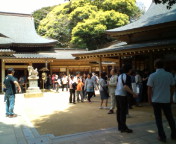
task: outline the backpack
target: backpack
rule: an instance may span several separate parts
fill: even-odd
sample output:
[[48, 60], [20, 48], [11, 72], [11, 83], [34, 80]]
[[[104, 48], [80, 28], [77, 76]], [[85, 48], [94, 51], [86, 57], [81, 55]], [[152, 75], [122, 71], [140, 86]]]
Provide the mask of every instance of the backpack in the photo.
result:
[[72, 85], [73, 90], [76, 90], [77, 89], [77, 85], [75, 81]]

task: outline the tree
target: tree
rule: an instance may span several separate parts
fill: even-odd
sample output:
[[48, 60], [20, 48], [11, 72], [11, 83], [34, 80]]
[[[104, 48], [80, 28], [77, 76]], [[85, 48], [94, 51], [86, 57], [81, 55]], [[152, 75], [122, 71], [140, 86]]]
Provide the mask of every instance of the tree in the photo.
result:
[[46, 16], [55, 6], [51, 7], [45, 7], [41, 9], [34, 11], [32, 15], [34, 18], [35, 28], [38, 29], [39, 24], [41, 20], [45, 18]]
[[168, 10], [169, 9], [173, 6], [172, 5], [176, 4], [176, 0], [155, 0], [153, 1], [157, 4], [163, 3], [164, 4], [168, 3], [167, 6]]
[[113, 10], [109, 11], [102, 12], [104, 11], [100, 11], [95, 15], [91, 15], [93, 16], [89, 18], [91, 19], [87, 19], [82, 22], [77, 24], [77, 26], [73, 28], [72, 33], [72, 38], [71, 42], [76, 45], [82, 48], [82, 47], [86, 47], [90, 49], [96, 49], [101, 48], [101, 46], [109, 41], [109, 39], [107, 39], [107, 37], [104, 33], [105, 30], [124, 25], [128, 23], [129, 21], [129, 17], [125, 14], [120, 13]]
[[91, 15], [95, 15], [98, 10], [99, 9], [95, 6], [87, 4], [87, 5], [82, 6], [84, 7], [78, 7], [72, 11], [69, 15], [70, 23], [71, 21], [71, 26], [72, 28], [76, 26], [78, 22], [82, 22], [83, 20], [88, 19]]
[[41, 19], [38, 29], [39, 34], [43, 36], [50, 37], [58, 40], [58, 46], [65, 47], [69, 47], [73, 45], [75, 47], [81, 47], [92, 49], [100, 48], [102, 45], [111, 40], [107, 38], [105, 34], [105, 30], [119, 27], [124, 25], [128, 23], [131, 18], [138, 14], [139, 10], [135, 4], [135, 0], [78, 0], [72, 0], [70, 1], [59, 5], [53, 8], [46, 16], [42, 21]]

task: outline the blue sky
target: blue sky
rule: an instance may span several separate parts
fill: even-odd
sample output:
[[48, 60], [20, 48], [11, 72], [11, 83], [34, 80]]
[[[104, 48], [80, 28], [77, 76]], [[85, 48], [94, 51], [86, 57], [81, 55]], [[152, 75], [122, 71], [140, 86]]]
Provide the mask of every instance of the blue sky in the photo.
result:
[[[0, 0], [0, 12], [8, 12], [23, 13], [30, 14], [34, 11], [43, 7], [56, 5], [57, 4], [62, 3], [65, 1], [63, 0]], [[143, 3], [147, 10], [150, 5], [152, 1], [153, 0], [136, 0], [139, 4], [142, 3]]]

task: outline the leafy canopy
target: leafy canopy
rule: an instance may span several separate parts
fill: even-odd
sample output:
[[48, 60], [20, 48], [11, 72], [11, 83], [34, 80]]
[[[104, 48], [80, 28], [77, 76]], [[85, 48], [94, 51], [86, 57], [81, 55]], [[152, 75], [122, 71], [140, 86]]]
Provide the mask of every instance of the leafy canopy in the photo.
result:
[[140, 11], [136, 5], [134, 0], [73, 0], [66, 3], [56, 6], [47, 14], [45, 18], [42, 18], [38, 27], [38, 33], [44, 36], [53, 38], [58, 40], [58, 46], [65, 47], [75, 47], [92, 49], [96, 49], [102, 47], [102, 45], [112, 40], [105, 35], [105, 31], [108, 29], [111, 29], [119, 27], [129, 23], [130, 20], [135, 18], [139, 15]]

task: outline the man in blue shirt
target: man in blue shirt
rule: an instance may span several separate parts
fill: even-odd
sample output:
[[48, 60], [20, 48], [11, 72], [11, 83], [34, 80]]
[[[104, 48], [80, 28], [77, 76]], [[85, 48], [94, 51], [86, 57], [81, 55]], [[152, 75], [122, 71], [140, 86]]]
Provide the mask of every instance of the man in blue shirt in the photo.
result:
[[13, 68], [9, 68], [7, 72], [8, 72], [8, 74], [5, 78], [4, 83], [5, 93], [6, 109], [6, 116], [10, 118], [16, 117], [18, 115], [14, 114], [13, 109], [14, 111], [15, 98], [16, 90], [16, 86], [18, 87], [18, 91], [21, 92], [21, 89], [19, 84], [13, 76], [15, 71], [14, 70]]
[[164, 62], [161, 60], [159, 59], [155, 61], [155, 64], [156, 72], [152, 73], [149, 77], [147, 84], [148, 88], [148, 99], [150, 104], [151, 102], [153, 107], [155, 118], [156, 123], [158, 130], [158, 134], [159, 138], [158, 139], [163, 142], [166, 142], [166, 136], [163, 128], [162, 119], [162, 109], [168, 121], [169, 125], [171, 129], [171, 137], [172, 139], [176, 139], [176, 128], [174, 119], [172, 113], [171, 107], [172, 99], [174, 88], [174, 79], [171, 73], [167, 72], [163, 69], [164, 65]]

